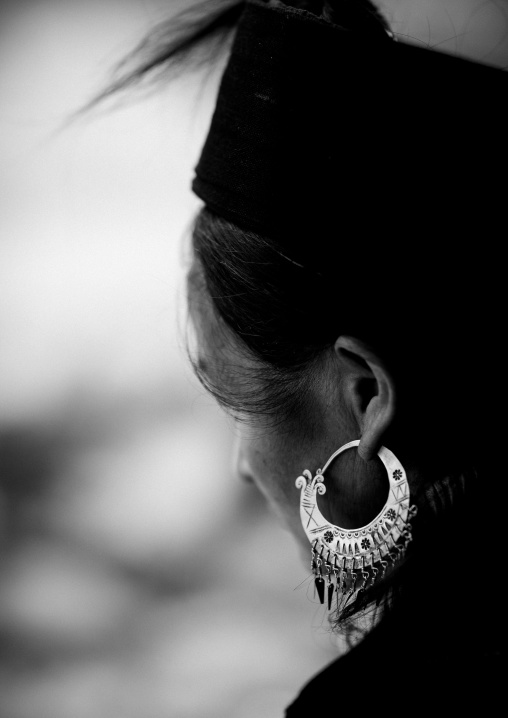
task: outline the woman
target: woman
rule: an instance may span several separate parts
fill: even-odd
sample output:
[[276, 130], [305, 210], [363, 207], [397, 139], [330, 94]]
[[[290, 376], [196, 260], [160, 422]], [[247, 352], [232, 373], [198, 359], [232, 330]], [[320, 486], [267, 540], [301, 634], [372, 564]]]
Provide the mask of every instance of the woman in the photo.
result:
[[256, 483], [305, 550], [318, 598], [329, 609], [332, 627], [351, 636], [351, 650], [309, 683], [286, 712], [292, 718], [329, 704], [337, 711], [396, 713], [410, 706], [441, 711], [494, 706], [500, 694], [499, 586], [502, 539], [498, 496], [502, 448], [502, 268], [498, 252], [504, 228], [504, 198], [498, 170], [506, 167], [503, 106], [508, 81], [503, 71], [397, 42], [377, 9], [366, 0], [249, 0], [245, 3], [205, 3], [160, 34], [145, 63], [114, 86], [115, 90], [175, 62], [197, 42], [237, 28], [211, 126], [192, 186], [204, 203], [193, 230], [194, 259], [188, 282], [190, 315], [199, 341], [193, 363], [202, 382], [238, 421], [240, 433], [237, 462], [239, 474]]

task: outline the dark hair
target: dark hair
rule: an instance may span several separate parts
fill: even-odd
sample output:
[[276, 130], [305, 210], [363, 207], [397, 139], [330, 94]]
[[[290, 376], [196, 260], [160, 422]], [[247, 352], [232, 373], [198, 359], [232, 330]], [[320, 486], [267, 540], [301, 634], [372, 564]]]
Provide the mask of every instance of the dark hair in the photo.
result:
[[220, 321], [227, 327], [228, 339], [256, 361], [250, 372], [252, 392], [248, 381], [241, 396], [229, 390], [226, 382], [213, 383], [208, 376], [201, 376], [198, 365], [195, 370], [205, 386], [224, 407], [240, 418], [261, 416], [267, 423], [276, 424], [285, 423], [293, 416], [298, 416], [303, 406], [313, 378], [312, 365], [318, 361], [323, 351], [334, 344], [333, 328], [314, 312], [319, 279], [315, 271], [307, 268], [287, 257], [274, 242], [253, 232], [244, 230], [203, 207], [196, 219], [193, 232], [193, 245], [203, 273], [204, 283]]

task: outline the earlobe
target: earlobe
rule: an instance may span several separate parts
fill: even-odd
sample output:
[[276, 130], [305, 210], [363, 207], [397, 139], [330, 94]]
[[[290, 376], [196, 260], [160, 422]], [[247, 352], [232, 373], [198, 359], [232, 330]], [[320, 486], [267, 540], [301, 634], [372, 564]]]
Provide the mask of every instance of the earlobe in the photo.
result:
[[356, 418], [361, 435], [358, 453], [363, 460], [368, 461], [373, 459], [382, 445], [384, 436], [394, 419], [396, 403], [396, 393], [393, 378], [381, 359], [366, 343], [352, 337], [342, 336], [335, 342], [335, 352], [341, 363], [345, 379], [343, 383], [346, 401]]

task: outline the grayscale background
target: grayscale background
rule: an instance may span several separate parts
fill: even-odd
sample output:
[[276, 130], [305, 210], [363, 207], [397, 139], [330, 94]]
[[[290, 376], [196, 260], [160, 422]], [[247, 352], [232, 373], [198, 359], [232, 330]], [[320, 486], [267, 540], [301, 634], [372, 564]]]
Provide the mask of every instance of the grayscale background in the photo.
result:
[[[0, 717], [9, 718], [276, 718], [307, 679], [335, 657], [340, 647], [329, 632], [322, 610], [307, 593], [307, 572], [289, 535], [279, 528], [254, 489], [237, 481], [230, 471], [231, 426], [194, 380], [186, 359], [185, 269], [188, 258], [188, 225], [198, 205], [188, 186], [210, 117], [219, 74], [189, 74], [146, 100], [91, 116], [62, 130], [61, 123], [103, 85], [109, 70], [174, 3], [151, 0], [18, 0], [0, 3]], [[507, 4], [472, 0], [386, 0], [384, 6], [395, 30], [415, 42], [501, 66], [508, 66]], [[393, 148], [392, 159], [403, 164], [423, 161], [416, 148]], [[422, 88], [422, 103], [431, 102], [431, 88]], [[387, 98], [398, 89], [387, 81]]]

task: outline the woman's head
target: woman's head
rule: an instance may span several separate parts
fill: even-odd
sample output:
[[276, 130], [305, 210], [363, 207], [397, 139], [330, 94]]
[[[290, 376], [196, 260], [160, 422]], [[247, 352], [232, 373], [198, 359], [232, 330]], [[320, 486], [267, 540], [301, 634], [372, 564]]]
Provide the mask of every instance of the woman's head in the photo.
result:
[[150, 60], [119, 87], [177, 60], [196, 41], [240, 21], [193, 186], [205, 205], [197, 217], [193, 233], [194, 263], [189, 278], [189, 305], [198, 336], [196, 371], [220, 402], [238, 418], [242, 435], [238, 463], [240, 473], [256, 482], [294, 533], [307, 545], [299, 521], [295, 479], [305, 468], [316, 470], [341, 444], [360, 438], [359, 450], [342, 455], [329, 476], [326, 516], [336, 524], [350, 528], [371, 519], [383, 504], [388, 484], [374, 454], [381, 444], [387, 445], [404, 465], [417, 499], [442, 477], [479, 464], [496, 415], [499, 380], [491, 370], [499, 349], [500, 267], [494, 255], [504, 199], [492, 175], [504, 130], [502, 104], [506, 81], [505, 73], [391, 41], [385, 24], [369, 3], [254, 0], [246, 3], [217, 3], [207, 18], [208, 2], [197, 6], [204, 16], [183, 26], [183, 35], [169, 34]]
[[[280, 1], [265, 5], [255, 0], [243, 16], [221, 86], [211, 128], [196, 170], [193, 188], [205, 203], [193, 231], [194, 263], [190, 285], [190, 306], [198, 331], [197, 371], [206, 386], [239, 421], [238, 473], [254, 481], [305, 549], [309, 546], [302, 525], [296, 478], [307, 468], [313, 473], [342, 445], [359, 439], [358, 451], [343, 453], [327, 472], [321, 514], [336, 527], [358, 528], [375, 519], [389, 495], [386, 474], [375, 454], [385, 444], [402, 463], [408, 478], [412, 502], [422, 509], [418, 543], [410, 552], [415, 560], [363, 577], [362, 595], [341, 617], [404, 586], [409, 606], [422, 607], [433, 599], [433, 577], [451, 593], [446, 566], [432, 567], [433, 556], [460, 533], [458, 520], [439, 501], [441, 484], [480, 465], [497, 399], [485, 391], [484, 375], [490, 359], [475, 340], [480, 325], [492, 336], [500, 286], [485, 280], [496, 273], [486, 251], [480, 256], [468, 236], [492, 238], [501, 209], [500, 194], [484, 184], [498, 141], [478, 107], [506, 85], [503, 73], [487, 74], [446, 57], [435, 66], [433, 57], [408, 47], [398, 49], [378, 22], [375, 35], [360, 35], [286, 9]], [[476, 113], [462, 90], [449, 97], [451, 82], [468, 92], [474, 82]], [[418, 160], [436, 165], [445, 160], [451, 171], [423, 171]], [[452, 480], [450, 493], [458, 508], [464, 484]], [[434, 514], [444, 511], [450, 524], [438, 530]], [[387, 99], [387, 76], [398, 85], [391, 102]], [[433, 104], [426, 103], [421, 92], [432, 81]], [[411, 148], [411, 162], [402, 163], [402, 149]], [[436, 121], [437, 107], [443, 110], [444, 122]], [[352, 574], [348, 590], [355, 591], [356, 580]]]

